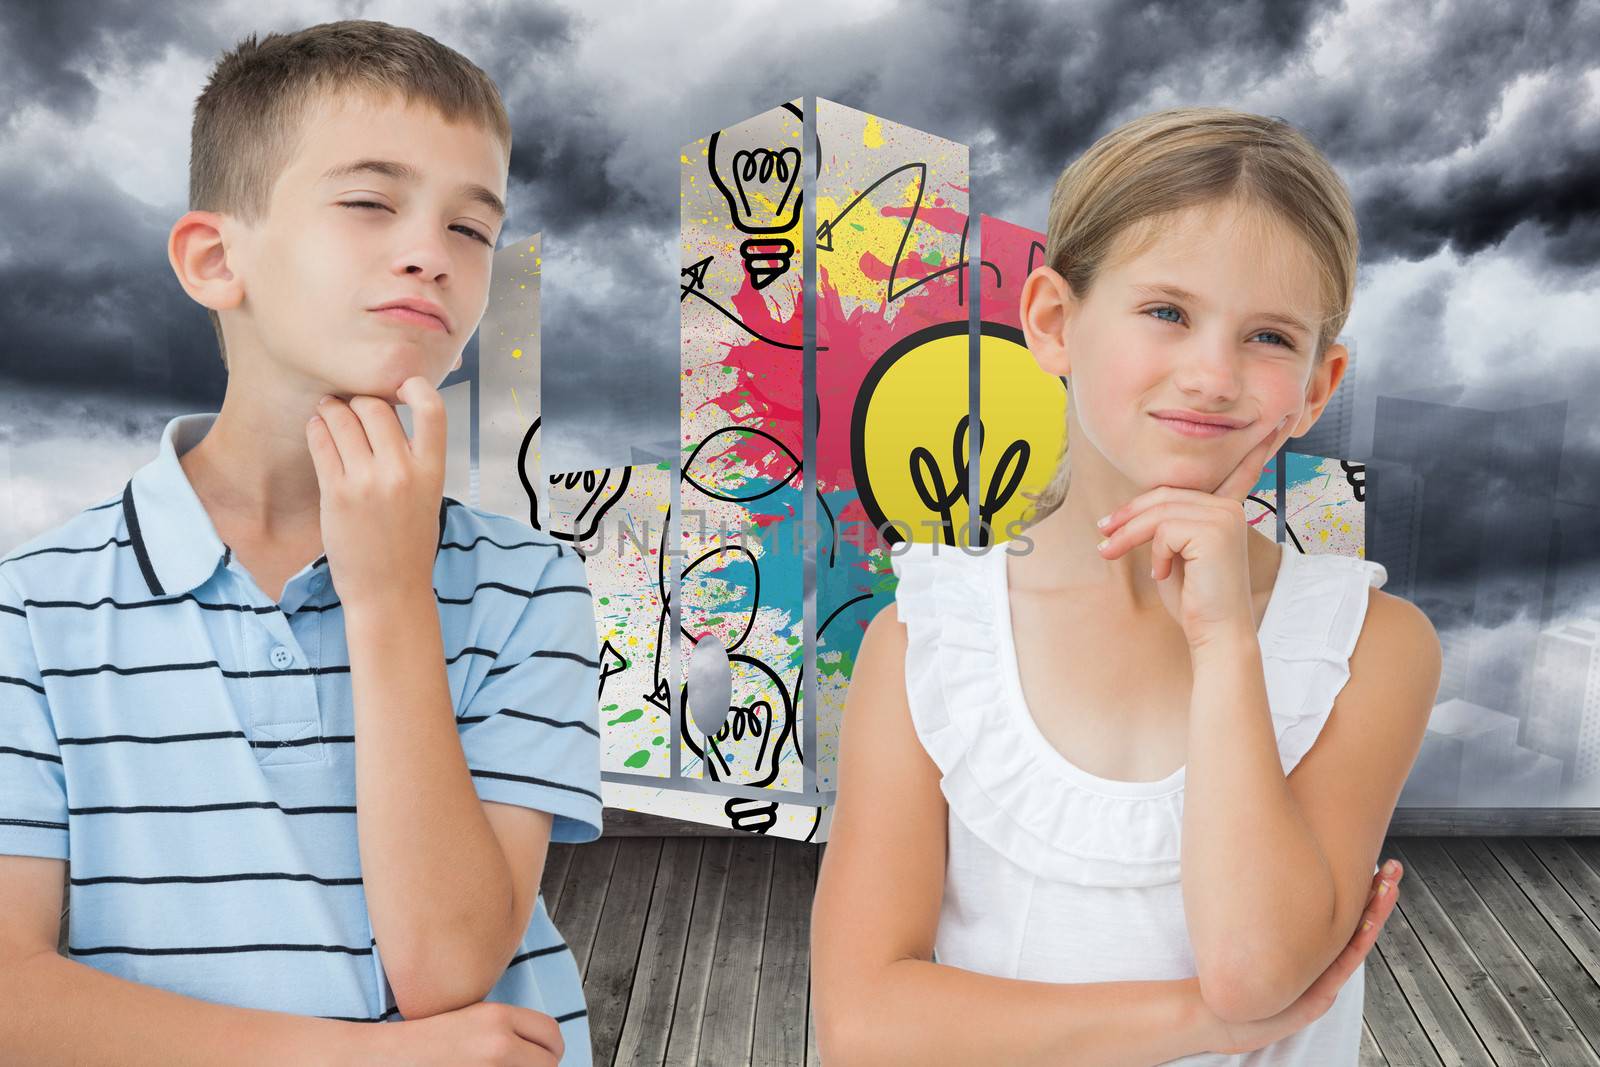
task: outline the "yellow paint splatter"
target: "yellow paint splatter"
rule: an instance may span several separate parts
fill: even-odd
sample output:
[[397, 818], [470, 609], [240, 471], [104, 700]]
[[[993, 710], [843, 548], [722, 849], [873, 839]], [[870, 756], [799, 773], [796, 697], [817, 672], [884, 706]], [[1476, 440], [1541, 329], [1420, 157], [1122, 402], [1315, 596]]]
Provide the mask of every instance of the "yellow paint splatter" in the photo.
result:
[[513, 349], [511, 354], [513, 359], [520, 359], [522, 356], [522, 349], [518, 348]]
[[865, 147], [874, 149], [882, 147], [884, 143], [881, 121], [877, 116], [869, 115], [866, 122], [863, 133], [863, 143]]

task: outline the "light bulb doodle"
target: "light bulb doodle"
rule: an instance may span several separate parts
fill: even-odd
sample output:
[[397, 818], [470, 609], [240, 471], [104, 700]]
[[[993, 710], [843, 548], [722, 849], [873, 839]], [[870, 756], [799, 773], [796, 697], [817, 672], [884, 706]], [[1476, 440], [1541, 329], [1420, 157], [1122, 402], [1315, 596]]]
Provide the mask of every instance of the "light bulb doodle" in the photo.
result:
[[1351, 487], [1354, 501], [1364, 502], [1366, 497], [1366, 463], [1344, 460], [1340, 460], [1340, 468], [1344, 473], [1346, 481]]
[[[795, 145], [751, 144], [739, 141], [736, 130], [712, 132], [707, 145], [709, 178], [726, 200], [734, 227], [750, 236], [738, 246], [747, 276], [754, 288], [761, 291], [792, 268], [795, 245], [788, 235], [799, 229], [803, 197], [800, 185], [801, 151]], [[803, 112], [791, 102], [781, 106], [803, 122]], [[820, 144], [816, 156], [820, 167]]]
[[[856, 396], [851, 428], [851, 452], [860, 500], [871, 521], [891, 544], [906, 540], [891, 519], [915, 529], [934, 525], [943, 544], [957, 545], [967, 523], [956, 505], [968, 498], [968, 475], [974, 460], [969, 446], [966, 377], [969, 344], [968, 323], [956, 321], [934, 324], [908, 336], [889, 348], [870, 369]], [[983, 463], [979, 547], [989, 544], [989, 532], [1022, 483], [1033, 452], [1027, 437], [1010, 439], [1003, 448], [989, 448], [980, 421], [978, 438]], [[1019, 332], [996, 324], [983, 323], [983, 345], [1020, 346]], [[948, 439], [951, 467], [941, 468], [929, 443], [940, 425], [953, 427]], [[1034, 404], [1036, 411], [1020, 410], [1021, 418], [1049, 418], [1051, 406]], [[1038, 371], [1024, 346], [1021, 352]]]

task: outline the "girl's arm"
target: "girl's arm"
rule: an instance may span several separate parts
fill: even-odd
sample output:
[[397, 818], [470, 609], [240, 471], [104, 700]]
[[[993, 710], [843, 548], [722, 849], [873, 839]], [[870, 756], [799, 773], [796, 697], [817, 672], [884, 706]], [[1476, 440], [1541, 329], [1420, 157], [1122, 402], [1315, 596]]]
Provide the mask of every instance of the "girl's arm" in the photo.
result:
[[1286, 779], [1283, 771], [1266, 693], [1259, 636], [1243, 631], [1192, 650], [1193, 692], [1190, 712], [1181, 859], [1186, 917], [1206, 1003], [1221, 1019], [1244, 1020], [1268, 1017], [1298, 997], [1339, 952], [1364, 905], [1375, 861], [1405, 777], [1416, 757], [1439, 684], [1441, 652], [1432, 624], [1414, 604], [1370, 588], [1366, 622], [1350, 660], [1350, 674], [1315, 744]]
[[1201, 1000], [1197, 980], [1064, 984], [999, 978], [930, 962], [945, 878], [947, 808], [940, 790], [939, 773], [914, 733], [903, 678], [907, 635], [892, 606], [880, 612], [865, 632], [848, 692], [839, 759], [839, 792], [814, 902], [812, 931], [813, 1003], [819, 1048], [828, 1067], [868, 1064], [1004, 1063], [1149, 1065], [1224, 1045], [1229, 1038]]

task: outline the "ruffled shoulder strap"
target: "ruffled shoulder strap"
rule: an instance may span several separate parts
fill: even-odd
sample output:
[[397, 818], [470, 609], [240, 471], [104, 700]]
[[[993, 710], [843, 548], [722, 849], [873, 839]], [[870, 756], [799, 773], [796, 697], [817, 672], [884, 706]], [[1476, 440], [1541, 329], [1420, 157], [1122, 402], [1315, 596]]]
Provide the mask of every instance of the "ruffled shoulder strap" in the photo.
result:
[[[1175, 882], [1179, 879], [1184, 769], [1160, 782], [1116, 782], [1087, 774], [1064, 758], [1039, 731], [1026, 708], [1016, 670], [1006, 592], [1006, 549], [998, 545], [976, 555], [948, 546], [911, 544], [894, 558], [897, 614], [907, 629], [905, 681], [915, 733], [941, 772], [941, 788], [953, 816], [1011, 862], [1043, 878], [1086, 885], [1135, 887]], [[1348, 673], [1348, 660], [1364, 621], [1368, 586], [1382, 586], [1387, 574], [1382, 565], [1337, 555], [1304, 556], [1285, 545], [1285, 558], [1260, 632], [1271, 714], [1286, 774], [1313, 744]]]
[[1182, 772], [1161, 783], [1112, 783], [1093, 778], [1067, 762], [1038, 730], [1023, 703], [1016, 674], [1005, 595], [1007, 549], [996, 545], [976, 556], [945, 546], [917, 545], [892, 561], [898, 578], [897, 613], [907, 630], [905, 682], [915, 732], [941, 773], [941, 790], [952, 814], [985, 843], [1022, 868], [1052, 881], [1111, 886], [1153, 885], [1178, 881], [1182, 805]]
[[1304, 554], [1285, 544], [1283, 568], [1277, 580], [1289, 583], [1279, 596], [1276, 589], [1262, 624], [1263, 664], [1283, 769], [1287, 775], [1311, 748], [1329, 717], [1335, 699], [1350, 676], [1349, 661], [1364, 624], [1372, 588], [1381, 588], [1387, 580], [1387, 570], [1381, 563], [1339, 554]]

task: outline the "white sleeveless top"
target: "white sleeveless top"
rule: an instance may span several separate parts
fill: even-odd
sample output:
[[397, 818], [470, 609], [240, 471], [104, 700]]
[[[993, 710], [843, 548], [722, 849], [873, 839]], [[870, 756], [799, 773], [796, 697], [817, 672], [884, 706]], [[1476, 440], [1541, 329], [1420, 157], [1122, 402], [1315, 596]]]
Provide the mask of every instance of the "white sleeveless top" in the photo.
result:
[[[938, 768], [949, 812], [946, 882], [935, 947], [935, 961], [995, 976], [1068, 983], [1178, 979], [1197, 975], [1181, 896], [1180, 849], [1185, 767], [1156, 782], [1103, 779], [1072, 764], [1040, 733], [1023, 699], [1012, 634], [1004, 544], [970, 555], [955, 547], [913, 544], [893, 558], [898, 616], [907, 627], [906, 685], [915, 731]], [[1349, 672], [1348, 661], [1365, 618], [1369, 586], [1382, 586], [1387, 577], [1383, 565], [1342, 555], [1305, 555], [1284, 543], [1282, 564], [1259, 630], [1266, 687], [1284, 773], [1290, 772], [1315, 741]], [[1264, 1067], [1354, 1067], [1358, 1059], [1364, 988], [1364, 963], [1345, 983], [1328, 1013], [1293, 1035], [1247, 1055], [1194, 1054], [1172, 1063]]]

